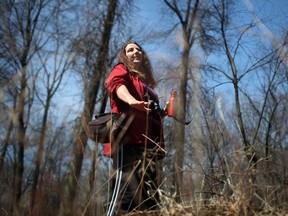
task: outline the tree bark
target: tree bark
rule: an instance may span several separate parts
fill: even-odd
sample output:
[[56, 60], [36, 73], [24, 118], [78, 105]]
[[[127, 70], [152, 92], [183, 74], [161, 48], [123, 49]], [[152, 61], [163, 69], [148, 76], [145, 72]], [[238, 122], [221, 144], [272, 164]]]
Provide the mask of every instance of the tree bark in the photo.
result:
[[13, 209], [16, 210], [18, 209], [18, 204], [20, 200], [22, 193], [22, 183], [24, 167], [24, 152], [26, 127], [25, 126], [24, 118], [25, 112], [24, 114], [25, 106], [25, 99], [27, 82], [26, 75], [26, 67], [25, 65], [22, 71], [21, 84], [21, 88], [18, 103], [18, 145], [17, 160], [15, 170], [15, 174], [13, 196]]
[[[89, 84], [88, 94], [85, 94], [85, 99], [84, 110], [81, 115], [81, 119], [85, 122], [89, 122], [93, 114], [99, 87], [101, 79], [101, 73], [105, 74], [106, 69], [106, 65], [108, 57], [109, 43], [112, 30], [114, 23], [115, 14], [118, 3], [118, 0], [110, 0], [108, 5], [106, 19], [105, 17], [104, 29], [101, 38], [101, 43], [99, 50], [99, 54], [96, 60], [94, 69], [92, 77]], [[69, 173], [66, 186], [64, 188], [60, 211], [60, 215], [65, 215], [69, 216], [73, 215], [75, 209], [74, 205], [73, 205], [77, 190], [77, 184], [81, 171], [82, 164], [87, 142], [87, 138], [84, 125], [80, 125], [80, 126], [76, 135], [75, 140], [73, 153], [72, 160], [70, 164], [70, 173]]]
[[[166, 4], [175, 14], [178, 18], [182, 29], [183, 43], [183, 49], [182, 54], [180, 84], [179, 101], [178, 113], [178, 118], [185, 121], [186, 115], [187, 100], [186, 100], [189, 65], [190, 51], [195, 41], [195, 36], [197, 32], [195, 29], [196, 21], [196, 17], [198, 10], [199, 4], [199, 0], [194, 1], [193, 9], [191, 11], [191, 1], [187, 1], [187, 5], [186, 10], [182, 13], [176, 1], [171, 2], [164, 0]], [[178, 122], [176, 123], [175, 138], [175, 156], [174, 163], [176, 175], [176, 191], [177, 195], [176, 201], [181, 202], [183, 191], [183, 169], [185, 153], [184, 149], [185, 147], [185, 125]]]

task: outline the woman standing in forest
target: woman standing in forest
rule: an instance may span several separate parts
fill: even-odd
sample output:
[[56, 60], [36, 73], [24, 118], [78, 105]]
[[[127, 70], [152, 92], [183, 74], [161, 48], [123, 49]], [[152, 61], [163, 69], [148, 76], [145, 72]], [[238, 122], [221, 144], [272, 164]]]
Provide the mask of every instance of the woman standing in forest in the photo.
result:
[[127, 118], [132, 119], [126, 130], [124, 135], [119, 144], [112, 143], [112, 153], [113, 165], [121, 174], [117, 174], [114, 180], [114, 189], [110, 206], [107, 213], [112, 212], [117, 199], [119, 205], [118, 210], [118, 214], [129, 212], [137, 210], [155, 209], [159, 202], [156, 162], [165, 156], [162, 118], [166, 115], [158, 106], [159, 100], [157, 95], [154, 90], [156, 83], [154, 78], [150, 61], [147, 55], [140, 45], [135, 42], [129, 42], [124, 44], [119, 52], [117, 65], [114, 67], [106, 81], [106, 87], [110, 97], [111, 111], [117, 113], [124, 114]]

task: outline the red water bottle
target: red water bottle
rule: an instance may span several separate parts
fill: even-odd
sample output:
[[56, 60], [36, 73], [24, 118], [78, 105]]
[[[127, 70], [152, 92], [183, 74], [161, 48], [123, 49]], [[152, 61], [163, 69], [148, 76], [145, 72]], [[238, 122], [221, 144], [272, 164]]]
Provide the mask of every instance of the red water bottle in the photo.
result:
[[173, 89], [172, 88], [171, 94], [171, 98], [170, 96], [169, 103], [167, 113], [167, 114], [169, 117], [173, 117], [176, 116], [176, 107], [177, 91]]
[[107, 157], [111, 157], [112, 152], [111, 151], [111, 144], [109, 143], [105, 143], [104, 146], [103, 155]]

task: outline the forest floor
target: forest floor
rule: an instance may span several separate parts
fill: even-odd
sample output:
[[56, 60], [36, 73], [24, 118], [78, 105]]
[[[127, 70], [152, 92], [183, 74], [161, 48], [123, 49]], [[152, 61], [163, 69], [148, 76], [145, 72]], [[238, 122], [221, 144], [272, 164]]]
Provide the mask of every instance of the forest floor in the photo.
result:
[[202, 207], [197, 210], [196, 210], [192, 207], [179, 207], [179, 206], [167, 208], [168, 209], [162, 209], [157, 211], [135, 212], [127, 214], [124, 215], [127, 216], [288, 216], [288, 210], [272, 210], [274, 209], [267, 210], [239, 209], [234, 206], [228, 206], [230, 205], [223, 206], [207, 205], [209, 206]]

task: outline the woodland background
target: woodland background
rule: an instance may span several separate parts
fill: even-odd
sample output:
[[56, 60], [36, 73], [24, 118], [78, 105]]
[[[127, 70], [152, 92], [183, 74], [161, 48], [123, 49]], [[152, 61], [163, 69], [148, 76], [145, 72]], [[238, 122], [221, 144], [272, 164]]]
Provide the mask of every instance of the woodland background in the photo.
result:
[[85, 124], [99, 111], [103, 101], [105, 80], [114, 64], [118, 50], [123, 43], [131, 39], [140, 43], [150, 56], [158, 82], [157, 90], [163, 106], [169, 98], [171, 89], [179, 90], [179, 118], [193, 121], [187, 127], [168, 117], [164, 118], [166, 144], [168, 155], [160, 164], [162, 201], [159, 205], [161, 215], [203, 215], [210, 212], [223, 215], [281, 215], [288, 210], [288, 123], [287, 115], [288, 101], [287, 39], [288, 31], [287, 2], [283, 1], [283, 6], [274, 11], [273, 3], [280, 1], [187, 0], [178, 1], [166, 0], [148, 1], [151, 8], [158, 13], [158, 17], [141, 18], [142, 1], [106, 0], [87, 0], [83, 1], [69, 0], [1, 0], [0, 7], [0, 171], [0, 215], [104, 215], [107, 207], [107, 195], [110, 190], [112, 172], [110, 159], [100, 155], [104, 147], [89, 140], [85, 134]]

